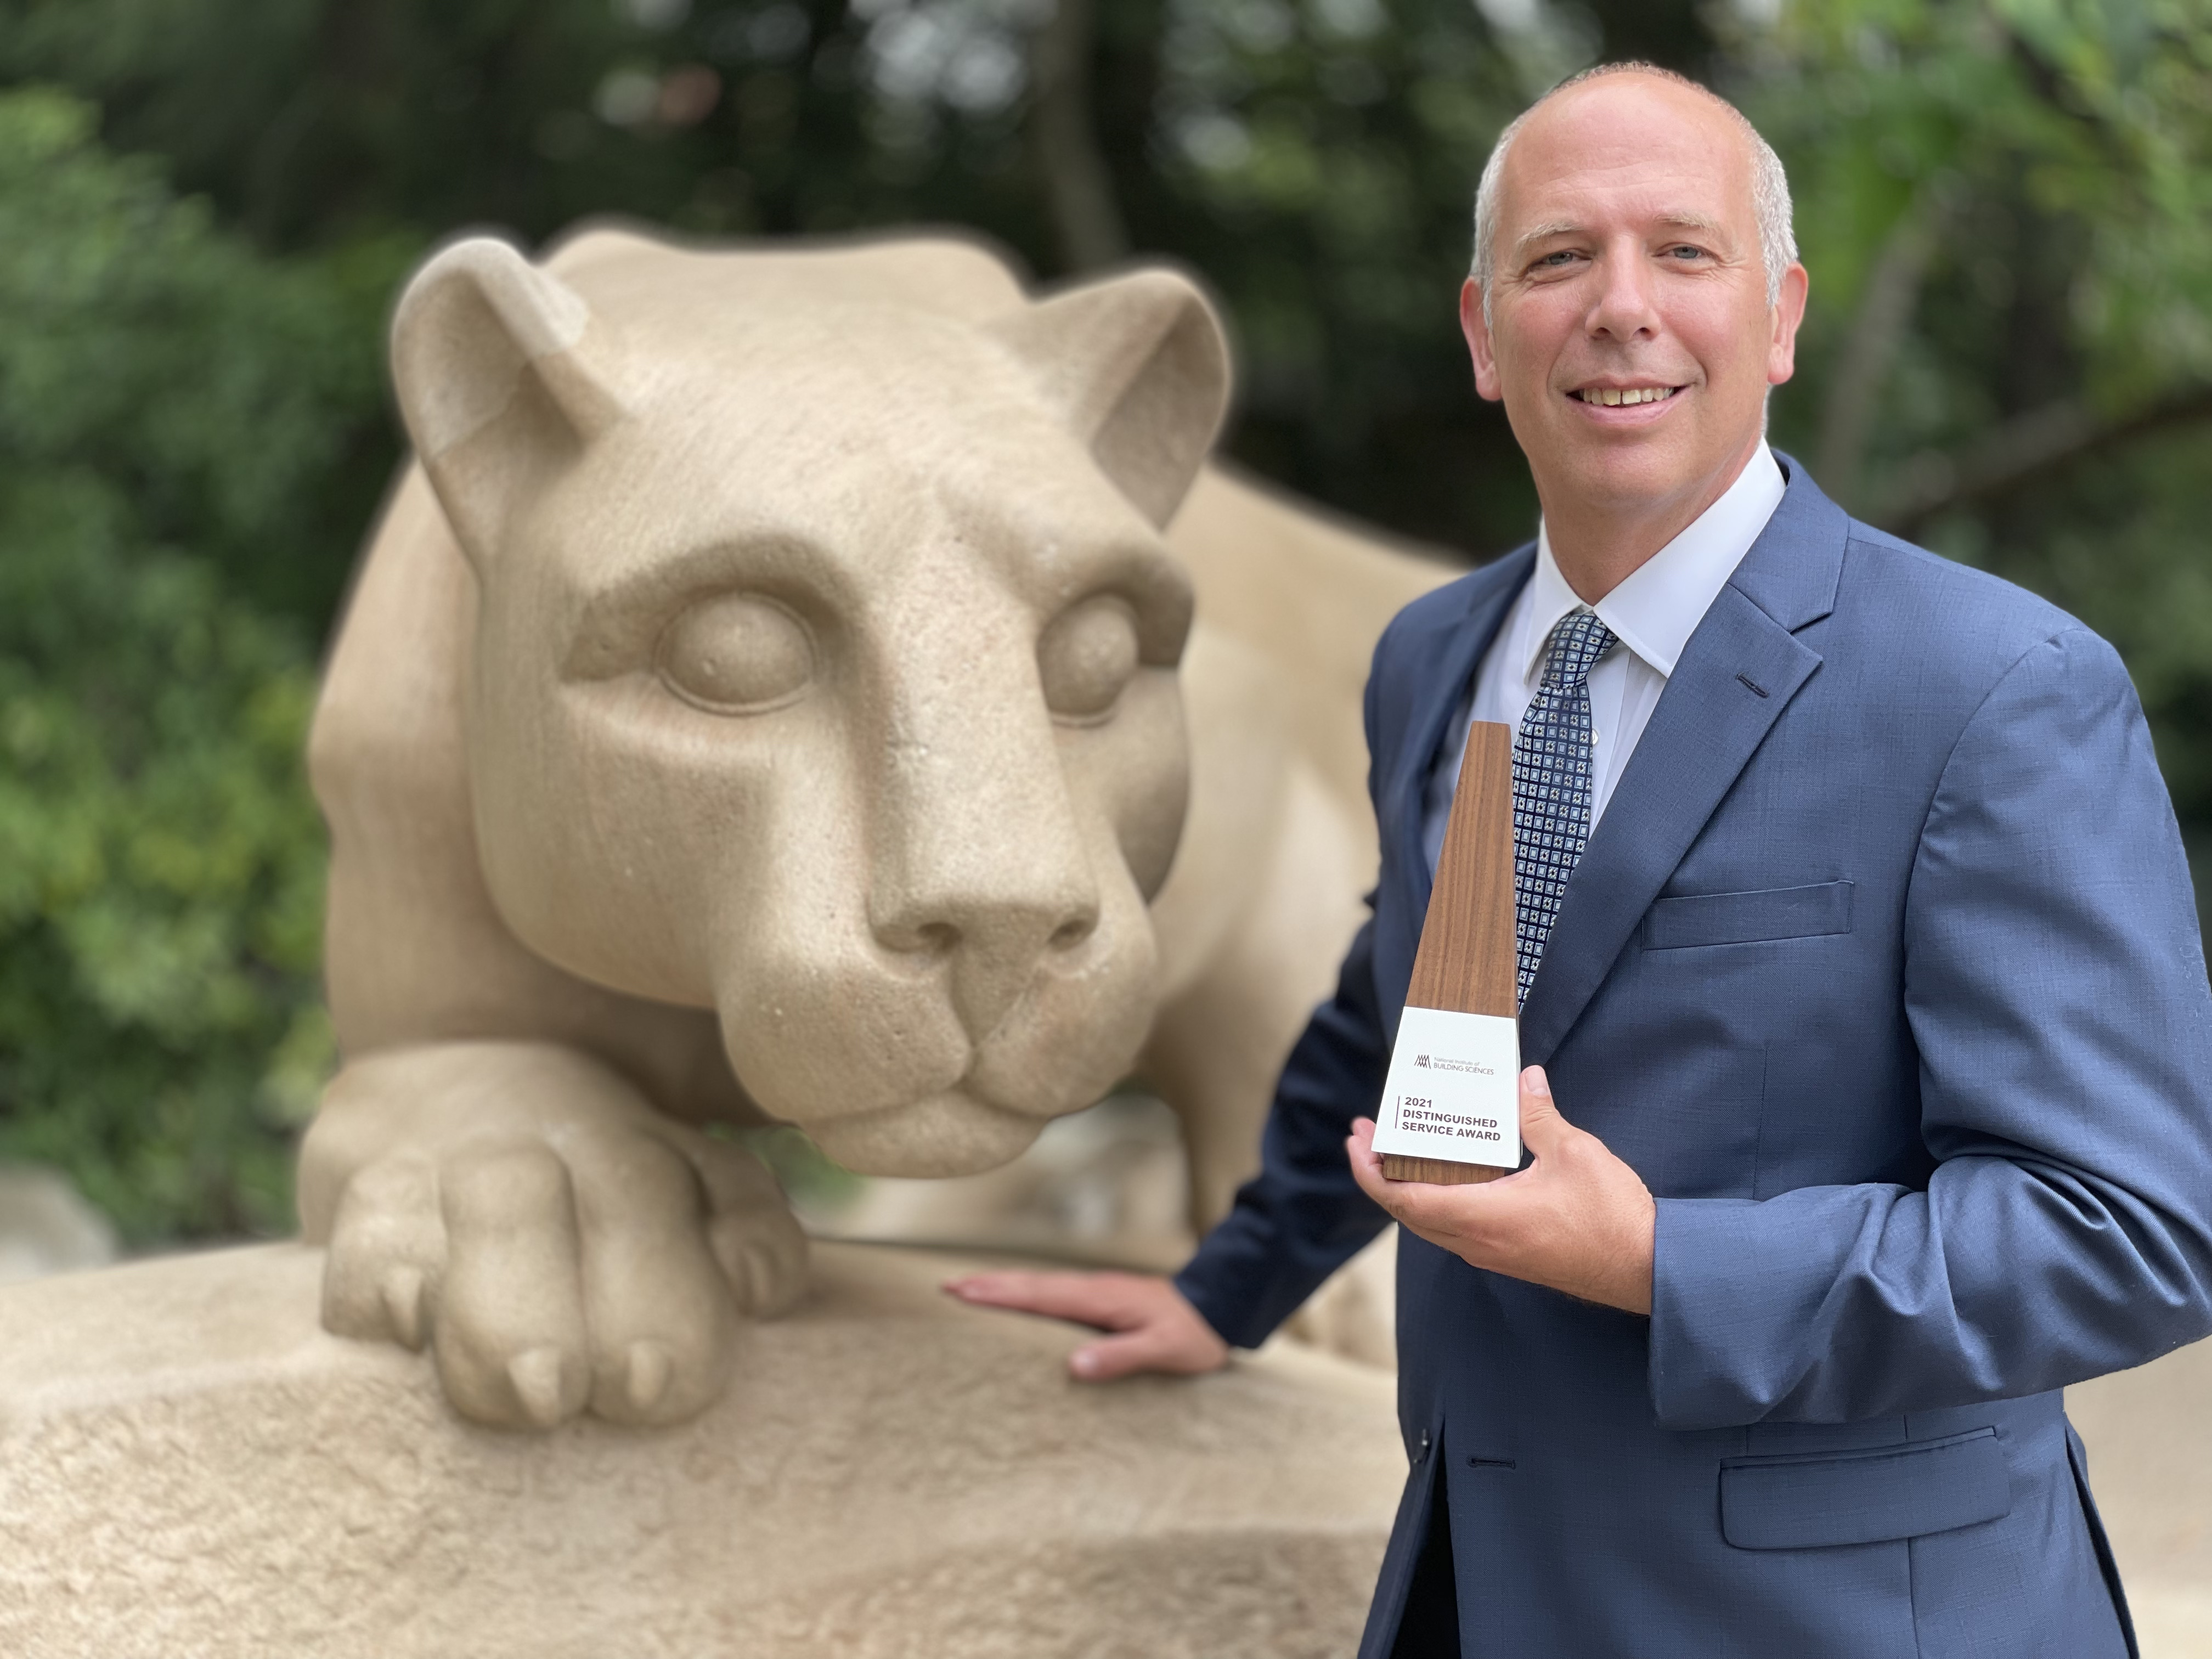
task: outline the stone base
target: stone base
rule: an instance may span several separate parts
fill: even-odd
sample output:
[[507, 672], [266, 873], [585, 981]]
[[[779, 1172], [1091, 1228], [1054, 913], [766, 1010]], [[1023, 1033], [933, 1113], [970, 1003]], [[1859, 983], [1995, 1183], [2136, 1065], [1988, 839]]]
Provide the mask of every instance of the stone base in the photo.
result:
[[480, 1430], [453, 1416], [423, 1358], [328, 1337], [316, 1325], [319, 1255], [285, 1244], [140, 1264], [0, 1290], [0, 1651], [23, 1659], [1273, 1659], [1343, 1655], [1354, 1647], [1404, 1471], [1387, 1374], [1288, 1346], [1203, 1379], [1080, 1387], [1065, 1376], [1072, 1327], [957, 1305], [934, 1286], [972, 1261], [919, 1250], [819, 1245], [812, 1300], [791, 1317], [753, 1328], [724, 1401], [684, 1429], [641, 1432], [586, 1419], [541, 1437]]
[[2181, 1349], [2139, 1369], [2094, 1380], [2067, 1390], [2067, 1411], [2087, 1447], [2090, 1480], [2132, 1605], [2143, 1659], [2212, 1659], [2212, 1340]]

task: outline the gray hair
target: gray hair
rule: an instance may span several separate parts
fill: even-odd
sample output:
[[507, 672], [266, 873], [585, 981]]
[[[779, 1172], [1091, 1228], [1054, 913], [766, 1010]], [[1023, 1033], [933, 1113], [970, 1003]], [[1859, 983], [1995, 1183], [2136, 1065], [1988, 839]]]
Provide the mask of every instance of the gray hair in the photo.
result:
[[1747, 139], [1752, 155], [1753, 206], [1769, 306], [1778, 301], [1783, 276], [1797, 258], [1790, 192], [1784, 165], [1773, 149], [1736, 106], [1687, 77], [1647, 62], [1625, 61], [1591, 67], [1565, 80], [1510, 122], [1499, 135], [1481, 173], [1475, 200], [1472, 276], [1481, 291], [1486, 319], [1489, 317], [1495, 268], [1494, 241], [1497, 231], [1497, 199], [1506, 155], [1516, 137], [1543, 103], [1563, 91], [1601, 76], [1627, 73], [1648, 75], [1690, 88], [1713, 100], [1729, 112]]

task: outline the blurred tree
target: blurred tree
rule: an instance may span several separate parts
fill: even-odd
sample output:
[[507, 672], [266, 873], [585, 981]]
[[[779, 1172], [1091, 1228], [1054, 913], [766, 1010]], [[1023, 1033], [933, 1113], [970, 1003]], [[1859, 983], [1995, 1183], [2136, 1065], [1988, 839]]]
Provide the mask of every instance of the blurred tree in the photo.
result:
[[318, 498], [379, 406], [376, 319], [407, 252], [275, 265], [210, 229], [204, 210], [173, 201], [149, 166], [112, 161], [91, 142], [94, 111], [54, 93], [0, 94], [0, 1154], [58, 1164], [135, 1239], [288, 1227], [289, 1133], [314, 1100], [331, 1050], [317, 988], [323, 840], [299, 763], [313, 691], [313, 635], [244, 598], [290, 561], [341, 558], [355, 532]]
[[[237, 1082], [204, 1097], [211, 1139], [245, 1135], [275, 1204], [266, 1056], [301, 1019], [313, 934], [259, 934], [315, 839], [274, 714], [332, 615], [357, 538], [398, 450], [377, 382], [378, 316], [407, 257], [442, 234], [491, 223], [536, 241], [586, 216], [616, 213], [708, 236], [817, 234], [926, 221], [974, 226], [1054, 279], [1139, 254], [1181, 258], [1219, 292], [1238, 343], [1242, 392], [1230, 452], [1264, 474], [1372, 521], [1488, 556], [1531, 532], [1534, 495], [1502, 416], [1471, 396], [1454, 313], [1479, 166], [1504, 120], [1558, 76], [1598, 58], [1640, 55], [1705, 78], [1740, 100], [1790, 164], [1814, 297], [1796, 380], [1776, 397], [1774, 435], [1857, 512], [2043, 591], [2117, 641], [2134, 670], [2191, 837], [2212, 836], [2212, 0], [0, 0], [0, 82], [51, 81], [94, 104], [111, 158], [88, 144], [80, 106], [11, 100], [1, 180], [0, 356], [0, 655], [9, 695], [57, 732], [34, 762], [0, 729], [1, 988], [0, 1093], [19, 1114], [29, 1073], [68, 1054], [228, 1054]], [[90, 917], [110, 899], [165, 920], [100, 938], [217, 939], [177, 982], [216, 988], [272, 973], [268, 1024], [163, 1027], [94, 969]], [[197, 845], [260, 848], [184, 887], [125, 852], [150, 821]], [[263, 1210], [171, 1207], [140, 1224], [218, 1228]], [[201, 781], [153, 791], [161, 764], [190, 756]], [[102, 1121], [127, 1139], [131, 1108], [119, 1085]], [[233, 641], [187, 661], [179, 641]]]
[[1497, 130], [1527, 95], [1604, 50], [1707, 72], [1716, 45], [1696, 0], [1608, 0], [1589, 7], [1522, 0], [0, 0], [0, 78], [48, 76], [99, 100], [111, 144], [162, 155], [182, 188], [208, 193], [222, 218], [275, 251], [330, 246], [395, 227], [435, 234], [487, 222], [539, 240], [586, 216], [614, 213], [711, 235], [814, 234], [916, 222], [965, 224], [994, 237], [1046, 276], [1062, 276], [1134, 252], [1179, 258], [1220, 291], [1239, 340], [1243, 394], [1231, 453], [1299, 489], [1413, 535], [1490, 552], [1526, 535], [1534, 499], [1501, 415], [1468, 396], [1453, 301], [1466, 265], [1470, 184]]
[[2026, 0], [1935, 5], [1894, 0], [1797, 0], [1771, 31], [1743, 31], [1736, 42], [1742, 100], [1791, 165], [1802, 251], [1815, 280], [1800, 377], [1777, 402], [1777, 438], [1808, 459], [1823, 486], [1864, 516], [2041, 592], [2113, 641], [2127, 659], [2153, 722], [2167, 778], [2194, 839], [2212, 829], [2212, 559], [2204, 529], [2212, 500], [2212, 6], [2201, 0], [2119, 4]]

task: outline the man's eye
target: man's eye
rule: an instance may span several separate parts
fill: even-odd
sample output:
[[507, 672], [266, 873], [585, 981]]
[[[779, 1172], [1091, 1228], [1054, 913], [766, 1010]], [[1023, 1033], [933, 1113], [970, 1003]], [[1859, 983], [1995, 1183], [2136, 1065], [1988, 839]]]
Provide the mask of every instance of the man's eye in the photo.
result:
[[1677, 245], [1668, 250], [1669, 256], [1679, 259], [1692, 260], [1705, 258], [1705, 250], [1692, 245]]
[[1576, 259], [1578, 256], [1571, 251], [1560, 250], [1540, 257], [1534, 263], [1537, 269], [1554, 269], [1562, 267]]

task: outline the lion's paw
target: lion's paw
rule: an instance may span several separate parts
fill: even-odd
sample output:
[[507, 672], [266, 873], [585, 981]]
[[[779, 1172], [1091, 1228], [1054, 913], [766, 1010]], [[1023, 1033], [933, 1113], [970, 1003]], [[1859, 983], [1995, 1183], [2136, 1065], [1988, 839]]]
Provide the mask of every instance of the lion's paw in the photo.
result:
[[[547, 1429], [584, 1412], [634, 1425], [672, 1424], [694, 1416], [720, 1394], [743, 1315], [766, 1316], [787, 1309], [805, 1287], [806, 1242], [770, 1175], [749, 1152], [649, 1113], [568, 1109], [476, 1125], [461, 1136], [414, 1138], [319, 1181], [336, 1198], [328, 1222], [323, 1320], [335, 1334], [431, 1348], [448, 1398], [465, 1417], [498, 1426]], [[302, 1167], [343, 1150], [347, 1102], [325, 1106], [334, 1131], [307, 1147]]]

